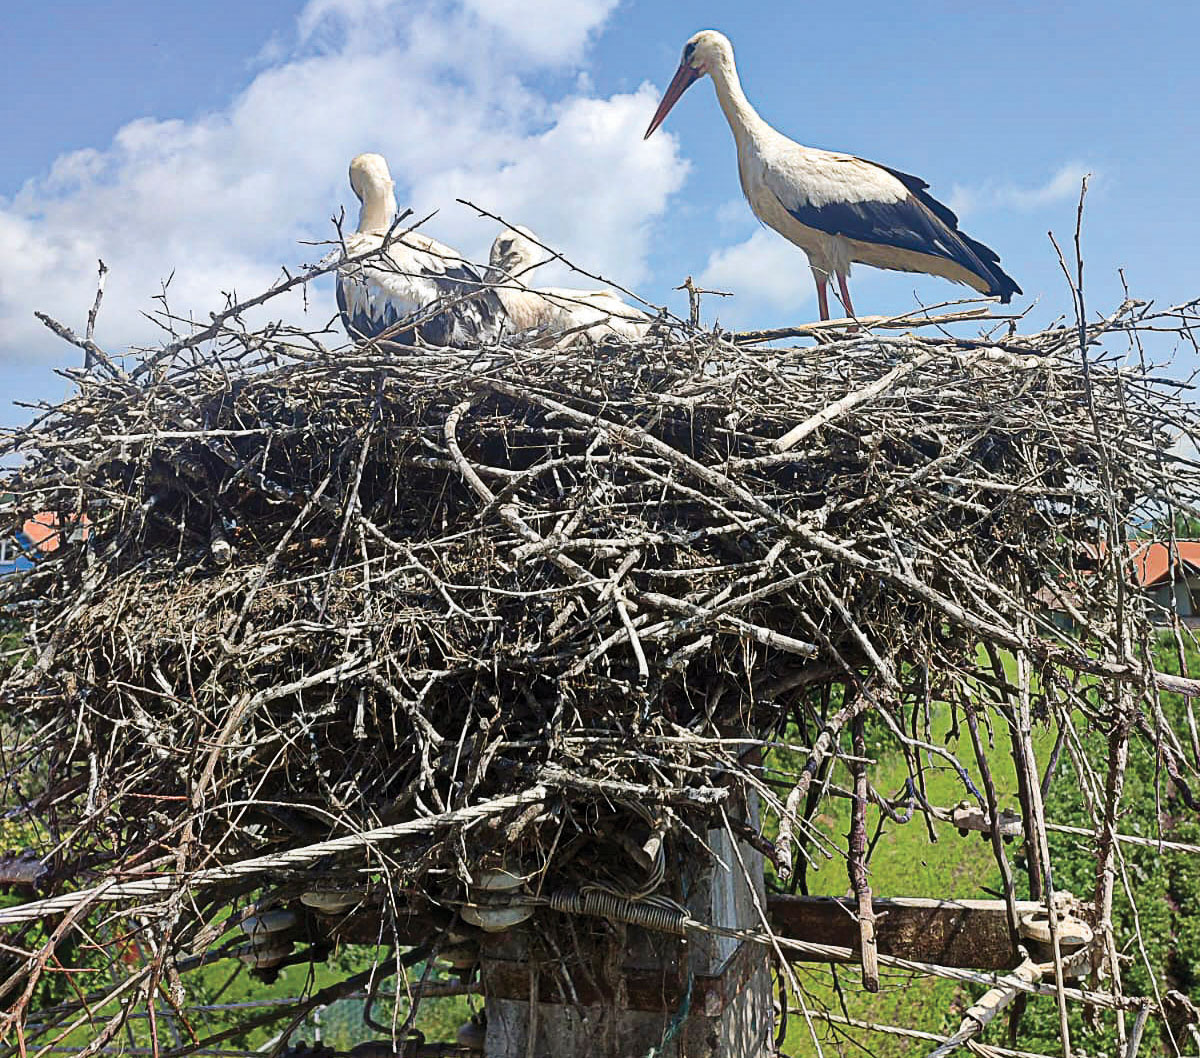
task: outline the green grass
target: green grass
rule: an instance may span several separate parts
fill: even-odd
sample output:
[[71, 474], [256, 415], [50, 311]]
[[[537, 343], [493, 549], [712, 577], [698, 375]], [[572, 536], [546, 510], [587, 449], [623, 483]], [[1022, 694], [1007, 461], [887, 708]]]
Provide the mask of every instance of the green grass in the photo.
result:
[[[870, 884], [877, 897], [973, 898], [990, 900], [1002, 888], [990, 841], [973, 832], [963, 838], [952, 825], [935, 822], [933, 841], [919, 813], [905, 826], [886, 821], [870, 860]], [[796, 964], [797, 977], [810, 993], [810, 1002], [841, 1014], [843, 1000], [851, 1018], [945, 1034], [957, 1028], [963, 1011], [974, 998], [963, 984], [883, 970], [879, 994], [865, 993], [857, 965], [844, 965], [835, 971], [821, 964]], [[826, 1025], [815, 1025], [826, 1054], [866, 1054], [847, 1040], [857, 1040], [879, 1058], [912, 1055], [923, 1047], [914, 1041], [853, 1028], [834, 1036]], [[868, 723], [868, 755], [876, 759], [869, 772], [876, 789], [888, 795], [902, 790], [908, 771], [891, 735], [884, 731], [872, 740]], [[1015, 770], [1008, 748], [1008, 731], [996, 729], [996, 741], [988, 756], [1000, 806], [1019, 811]], [[925, 772], [927, 797], [934, 806], [951, 807], [968, 795], [950, 764], [935, 757]], [[845, 862], [839, 857], [807, 872], [810, 895], [844, 896], [850, 891]], [[814, 820], [831, 841], [844, 848], [850, 821], [850, 801], [841, 797], [827, 797]], [[951, 724], [949, 708], [943, 708], [933, 715], [933, 744], [945, 745], [977, 780], [978, 771], [964, 722], [958, 742], [944, 743]], [[784, 1052], [797, 1058], [818, 1054], [801, 1016], [791, 1015]], [[1038, 729], [1034, 734], [1035, 755], [1042, 761], [1054, 743], [1052, 733]], [[852, 783], [847, 769], [839, 763], [833, 777], [834, 784], [848, 789]], [[874, 835], [881, 813], [872, 805], [867, 813], [869, 837]], [[1020, 849], [1016, 843], [1007, 847], [1010, 864]], [[1017, 872], [1018, 895], [1022, 897], [1023, 872]]]
[[[1200, 1001], [1200, 859], [1189, 854], [1123, 845], [1121, 851], [1132, 901], [1118, 875], [1113, 911], [1117, 947], [1128, 960], [1121, 968], [1126, 992], [1140, 996], [1175, 989]], [[951, 825], [935, 824], [938, 840], [932, 843], [919, 817], [903, 827], [888, 822], [869, 864], [874, 895], [949, 898], [986, 897], [1001, 887], [990, 844], [974, 834], [962, 839]], [[983, 989], [930, 978], [910, 978], [884, 972], [881, 994], [863, 992], [857, 965], [837, 969], [837, 985], [829, 967], [799, 964], [798, 975], [811, 994], [811, 1003], [859, 1019], [944, 1034], [957, 1028], [963, 1011]], [[1148, 741], [1136, 732], [1131, 742], [1119, 828], [1124, 833], [1200, 843], [1200, 823], [1174, 790]], [[1049, 834], [1055, 886], [1090, 902], [1095, 884], [1096, 860], [1090, 837]], [[928, 1044], [862, 1030], [836, 1030], [817, 1025], [825, 1055], [874, 1055], [878, 1058], [927, 1053]], [[1047, 819], [1091, 830], [1096, 824], [1085, 807], [1069, 760], [1062, 760], [1046, 802]], [[1075, 722], [1087, 756], [1100, 776], [1107, 772], [1107, 739], [1112, 707], [1105, 690], [1085, 681], [1095, 718], [1091, 723], [1076, 713]], [[1040, 1053], [1057, 1054], [1062, 1048], [1056, 1005], [1050, 1000], [1032, 1000], [1022, 1021], [1018, 1046]], [[1112, 1054], [1116, 1019], [1106, 1013], [1089, 1020], [1077, 1006], [1070, 1007], [1070, 1030], [1075, 1051], [1096, 1055]], [[1017, 790], [1007, 731], [999, 729], [988, 757], [1001, 805], [1018, 811]], [[896, 792], [907, 773], [893, 740], [886, 733], [873, 747], [872, 781], [882, 793]], [[965, 796], [954, 770], [939, 763], [927, 776], [929, 801], [946, 808]], [[851, 803], [841, 797], [824, 800], [816, 822], [844, 848]], [[844, 862], [837, 859], [808, 874], [812, 894], [844, 895], [849, 889]], [[818, 1054], [804, 1022], [793, 1014], [783, 1052], [798, 1058]], [[1187, 732], [1186, 703], [1175, 695], [1163, 695], [1163, 708], [1169, 723], [1179, 732]], [[1055, 741], [1050, 728], [1034, 726], [1033, 741], [1040, 774]], [[1174, 1053], [1159, 1025], [1153, 1024], [1142, 1044], [1142, 1054]], [[978, 772], [965, 728], [956, 744], [946, 745], [975, 776]], [[1179, 672], [1178, 661], [1165, 642], [1159, 649], [1155, 667], [1163, 671]], [[934, 716], [932, 742], [942, 745], [951, 721], [947, 710]], [[1200, 672], [1200, 653], [1189, 647], [1189, 672]], [[1027, 894], [1024, 869], [1014, 871], [1020, 898]], [[993, 1043], [1004, 1043], [1002, 1024], [984, 1036]], [[850, 776], [840, 765], [833, 781], [848, 788]], [[1010, 862], [1018, 866], [1021, 845], [1008, 846]], [[868, 831], [872, 834], [880, 813], [868, 809]], [[1179, 1039], [1184, 1053], [1191, 1053], [1186, 1037]], [[799, 767], [794, 758], [777, 766]]]
[[[233, 1004], [306, 996], [370, 967], [377, 952], [365, 946], [348, 946], [323, 963], [286, 967], [273, 983], [267, 984], [252, 976], [237, 960], [226, 960], [183, 975], [186, 992], [184, 1005]], [[310, 1014], [291, 1036], [292, 1042], [320, 1040], [341, 1051], [364, 1041], [388, 1036], [363, 1021], [364, 1000], [346, 998]], [[454, 1041], [456, 1030], [483, 1002], [475, 997], [452, 997], [424, 1001], [419, 1010], [415, 1026], [431, 1041]], [[269, 1011], [265, 1008], [191, 1013], [188, 1020], [200, 1040]], [[289, 1014], [271, 1024], [228, 1038], [215, 1046], [236, 1049], [257, 1049], [275, 1038], [294, 1016]], [[93, 1040], [103, 1023], [117, 1007], [96, 1007], [93, 1022], [70, 1035], [62, 1044], [82, 1046]], [[131, 1019], [119, 1038], [135, 1046], [149, 1046], [149, 1025], [144, 1018]], [[386, 998], [376, 1002], [371, 1012], [375, 1022], [390, 1025], [394, 1004]], [[175, 1037], [167, 1018], [159, 1019], [160, 1045], [174, 1045]], [[97, 968], [89, 975], [91, 987], [101, 987], [108, 976], [105, 968]], [[380, 982], [377, 989], [386, 997], [396, 982], [394, 977]], [[406, 1001], [399, 1004], [398, 1026], [409, 1012]], [[127, 969], [118, 960], [116, 970], [122, 977]], [[419, 979], [421, 966], [409, 972]], [[386, 951], [378, 956], [387, 959]]]

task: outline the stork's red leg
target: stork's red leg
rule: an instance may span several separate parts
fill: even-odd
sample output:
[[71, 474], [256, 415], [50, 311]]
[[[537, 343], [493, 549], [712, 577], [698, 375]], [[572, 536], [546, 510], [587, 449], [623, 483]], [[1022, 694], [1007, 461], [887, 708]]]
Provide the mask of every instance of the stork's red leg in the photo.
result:
[[828, 282], [828, 276], [824, 274], [819, 274], [814, 269], [814, 280], [816, 284], [820, 316], [821, 321], [825, 321], [830, 319], [827, 288]]
[[847, 280], [844, 274], [839, 272], [837, 276], [839, 287], [844, 309], [846, 316], [853, 318], [855, 314], [849, 292]]

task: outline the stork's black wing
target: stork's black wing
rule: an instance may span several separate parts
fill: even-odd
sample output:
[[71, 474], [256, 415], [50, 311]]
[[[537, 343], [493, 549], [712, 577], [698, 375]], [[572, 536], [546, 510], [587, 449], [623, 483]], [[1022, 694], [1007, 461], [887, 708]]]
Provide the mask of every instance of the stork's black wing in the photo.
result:
[[399, 242], [377, 258], [338, 273], [337, 302], [345, 330], [357, 340], [383, 337], [402, 346], [421, 343], [438, 346], [475, 346], [496, 341], [503, 332], [507, 318], [498, 296], [474, 267], [451, 253], [434, 253]]
[[861, 242], [952, 261], [984, 282], [989, 296], [998, 296], [1005, 304], [1022, 289], [1001, 269], [996, 252], [959, 230], [956, 215], [926, 192], [929, 184], [917, 177], [852, 156], [806, 150], [800, 161], [780, 172], [766, 170], [766, 182], [790, 215], [809, 228]]

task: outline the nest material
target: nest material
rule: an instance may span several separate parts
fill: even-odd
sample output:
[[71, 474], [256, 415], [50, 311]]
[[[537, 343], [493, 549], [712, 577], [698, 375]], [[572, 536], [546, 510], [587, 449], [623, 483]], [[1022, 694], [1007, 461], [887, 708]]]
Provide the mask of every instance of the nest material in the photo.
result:
[[[1032, 355], [910, 338], [870, 338], [806, 350], [739, 349], [701, 337], [687, 343], [577, 350], [565, 355], [358, 352], [300, 363], [270, 356], [250, 368], [219, 357], [140, 386], [94, 383], [44, 421], [17, 487], [23, 503], [91, 519], [89, 544], [66, 547], [19, 586], [37, 645], [37, 666], [11, 679], [7, 691], [35, 725], [78, 715], [49, 788], [57, 794], [90, 758], [89, 801], [161, 796], [159, 810], [123, 819], [127, 840], [143, 847], [171, 837], [198, 804], [287, 803], [309, 836], [520, 790], [553, 771], [674, 790], [712, 783], [714, 761], [684, 735], [774, 730], [789, 716], [784, 686], [861, 675], [890, 690], [913, 663], [939, 673], [972, 671], [981, 635], [1001, 647], [1025, 642], [1038, 660], [1088, 664], [1073, 642], [1060, 649], [1036, 599], [1069, 578], [1077, 594], [1087, 590], [1074, 566], [1110, 515], [1132, 519], [1172, 440], [1163, 427], [1189, 410], [1104, 368], [1086, 378], [1076, 355]], [[223, 858], [246, 856], [297, 835], [254, 812], [257, 827], [228, 834], [229, 808], [193, 822], [194, 839], [223, 834]], [[870, 399], [831, 415], [838, 402], [887, 376], [903, 376]], [[822, 423], [782, 454], [778, 438], [811, 419]], [[651, 735], [675, 749], [646, 755]]]
[[[1068, 687], [1080, 670], [1137, 685], [1154, 679], [1139, 649], [1148, 616], [1103, 545], [1198, 493], [1192, 465], [1168, 455], [1180, 432], [1194, 434], [1196, 415], [1174, 388], [1105, 361], [1081, 362], [1074, 330], [1001, 341], [862, 336], [810, 348], [747, 347], [704, 333], [556, 352], [355, 349], [327, 356], [244, 333], [203, 355], [129, 376], [89, 374], [77, 394], [11, 440], [27, 457], [12, 485], [22, 511], [57, 510], [66, 524], [86, 513], [91, 531], [6, 587], [6, 604], [28, 624], [30, 653], [4, 683], [5, 706], [25, 723], [45, 781], [20, 793], [34, 812], [53, 804], [63, 841], [48, 889], [78, 887], [121, 865], [169, 854], [177, 868], [228, 863], [544, 787], [547, 795], [487, 826], [436, 831], [394, 853], [387, 866], [406, 891], [442, 901], [479, 866], [504, 859], [543, 871], [547, 890], [593, 882], [628, 896], [677, 895], [670, 865], [724, 804], [743, 816], [754, 797], [786, 814], [739, 738], [770, 740], [794, 720], [813, 747], [809, 765], [838, 750], [837, 728], [852, 714], [815, 711], [811, 689], [840, 684], [905, 742], [901, 710], [997, 677], [986, 651], [1017, 650], [1040, 671], [1042, 688]], [[327, 872], [363, 870], [364, 851], [322, 861]], [[1046, 612], [1050, 595], [1075, 616], [1068, 634]], [[1137, 327], [1134, 305], [1095, 331]], [[756, 841], [787, 870], [789, 827], [778, 850]]]

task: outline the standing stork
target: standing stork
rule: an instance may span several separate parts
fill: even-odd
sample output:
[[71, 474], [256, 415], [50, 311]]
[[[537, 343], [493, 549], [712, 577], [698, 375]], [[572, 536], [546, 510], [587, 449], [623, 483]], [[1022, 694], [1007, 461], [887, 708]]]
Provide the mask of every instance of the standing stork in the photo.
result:
[[489, 260], [489, 276], [504, 307], [513, 331], [540, 330], [549, 335], [564, 335], [559, 345], [581, 340], [596, 342], [609, 334], [636, 341], [645, 338], [652, 320], [645, 313], [629, 305], [608, 289], [581, 290], [566, 288], [529, 288], [523, 279], [532, 269], [552, 259], [529, 228], [518, 226], [503, 230], [493, 242]]
[[1007, 303], [1022, 290], [1000, 267], [997, 253], [959, 230], [956, 214], [926, 192], [928, 184], [920, 178], [853, 156], [800, 145], [780, 134], [760, 117], [742, 90], [729, 40], [719, 32], [706, 29], [688, 40], [679, 66], [647, 130], [646, 139], [657, 129], [686, 89], [704, 74], [711, 76], [719, 102], [735, 138], [741, 186], [756, 217], [806, 252], [816, 283], [821, 319], [829, 319], [827, 288], [830, 276], [836, 276], [846, 314], [854, 316], [847, 281], [853, 261], [885, 269], [935, 274]]
[[[424, 344], [440, 346], [476, 346], [497, 340], [507, 324], [502, 303], [477, 269], [454, 250], [416, 231], [391, 240], [386, 249], [362, 262], [348, 264], [338, 270], [336, 288], [338, 306], [346, 332], [355, 339], [382, 337], [400, 344], [415, 344], [418, 337]], [[344, 240], [344, 257], [353, 257], [382, 248], [396, 216], [394, 186], [385, 158], [368, 152], [352, 159], [349, 172], [351, 187], [362, 204], [357, 231]]]

